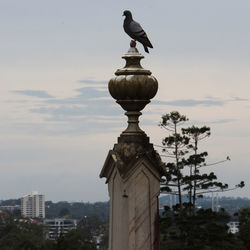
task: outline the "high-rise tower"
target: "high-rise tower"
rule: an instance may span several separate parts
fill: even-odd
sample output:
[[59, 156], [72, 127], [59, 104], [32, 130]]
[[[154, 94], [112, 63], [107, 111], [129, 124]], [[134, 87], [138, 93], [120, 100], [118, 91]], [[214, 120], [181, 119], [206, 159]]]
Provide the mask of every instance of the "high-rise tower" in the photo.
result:
[[22, 216], [32, 218], [45, 218], [45, 196], [41, 194], [38, 194], [38, 192], [32, 192], [32, 194], [30, 195], [23, 196], [21, 199], [21, 212]]

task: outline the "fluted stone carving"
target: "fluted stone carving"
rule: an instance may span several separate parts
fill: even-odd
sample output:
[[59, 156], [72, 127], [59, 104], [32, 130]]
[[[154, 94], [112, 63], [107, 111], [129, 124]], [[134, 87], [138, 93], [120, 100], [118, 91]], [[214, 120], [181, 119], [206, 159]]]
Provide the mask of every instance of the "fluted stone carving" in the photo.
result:
[[126, 60], [126, 64], [124, 68], [118, 69], [115, 73], [116, 76], [112, 78], [109, 82], [109, 91], [112, 97], [117, 100], [117, 102], [127, 112], [125, 113], [128, 117], [128, 127], [123, 133], [123, 135], [137, 135], [145, 133], [140, 129], [138, 125], [139, 121], [138, 119], [141, 114], [141, 110], [145, 107], [156, 94], [158, 89], [158, 83], [155, 77], [151, 75], [150, 71], [145, 69], [141, 67], [140, 61], [143, 57], [138, 51], [135, 47], [130, 47], [127, 53], [122, 57]]

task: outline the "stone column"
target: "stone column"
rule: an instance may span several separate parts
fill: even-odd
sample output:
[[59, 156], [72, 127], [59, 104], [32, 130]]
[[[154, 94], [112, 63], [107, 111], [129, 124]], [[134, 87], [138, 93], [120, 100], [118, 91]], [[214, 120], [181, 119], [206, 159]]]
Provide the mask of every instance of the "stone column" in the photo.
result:
[[126, 111], [124, 114], [128, 116], [128, 127], [122, 133], [118, 139], [118, 143], [109, 152], [99, 177], [106, 177], [110, 199], [110, 217], [109, 240], [109, 250], [159, 250], [159, 229], [158, 206], [158, 197], [160, 190], [160, 183], [161, 177], [164, 173], [164, 168], [159, 155], [154, 149], [147, 136], [140, 128], [138, 124], [141, 111], [157, 93], [158, 85], [156, 78], [152, 76], [150, 71], [145, 69], [140, 65], [140, 61], [143, 57], [135, 47], [131, 47], [123, 57], [126, 61], [125, 67], [114, 72], [116, 76], [109, 81], [109, 91], [111, 95], [122, 108]]

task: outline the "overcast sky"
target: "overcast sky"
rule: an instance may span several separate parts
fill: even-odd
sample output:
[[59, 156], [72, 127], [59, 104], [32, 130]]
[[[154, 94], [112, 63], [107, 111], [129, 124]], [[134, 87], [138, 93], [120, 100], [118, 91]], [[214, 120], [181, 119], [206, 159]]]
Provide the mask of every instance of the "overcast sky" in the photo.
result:
[[209, 152], [208, 162], [220, 161], [230, 155], [231, 161], [208, 170], [216, 171], [219, 180], [234, 185], [245, 179], [246, 188], [227, 194], [234, 196], [250, 197], [250, 168], [249, 164], [250, 136], [250, 1], [214, 0], [207, 1], [193, 0], [171, 1], [165, 0], [147, 1], [45, 0], [0, 0], [0, 30], [1, 34], [0, 53], [0, 199], [17, 198], [36, 190], [46, 195], [46, 200], [91, 201], [108, 201], [108, 194], [104, 179], [98, 178], [109, 149], [113, 147], [117, 137], [126, 127], [126, 120], [121, 109], [110, 96], [107, 88], [108, 80], [113, 76], [116, 69], [125, 66], [121, 56], [128, 50], [130, 39], [124, 32], [122, 12], [126, 9], [131, 10], [135, 20], [140, 22], [147, 33], [154, 47], [149, 54], [145, 54], [141, 45], [136, 45], [145, 58], [142, 62], [143, 67], [151, 70], [159, 82], [159, 91], [153, 102], [146, 107], [141, 118], [141, 127], [150, 137], [152, 143], [159, 144], [166, 133], [157, 126], [162, 114], [176, 110], [189, 117], [190, 124], [211, 126], [212, 136], [200, 146]]

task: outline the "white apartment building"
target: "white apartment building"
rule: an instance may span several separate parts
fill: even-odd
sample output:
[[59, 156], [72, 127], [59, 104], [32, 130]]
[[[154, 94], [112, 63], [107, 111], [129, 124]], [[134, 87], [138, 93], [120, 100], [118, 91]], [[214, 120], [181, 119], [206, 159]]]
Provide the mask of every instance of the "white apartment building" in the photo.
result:
[[22, 216], [32, 218], [45, 218], [45, 196], [41, 194], [38, 194], [38, 192], [32, 192], [32, 194], [31, 195], [27, 195], [21, 198], [21, 212]]

